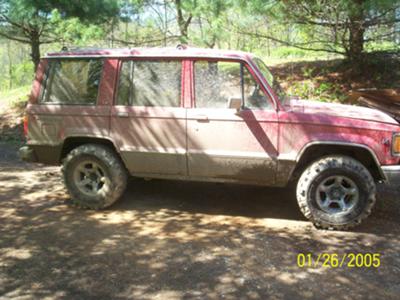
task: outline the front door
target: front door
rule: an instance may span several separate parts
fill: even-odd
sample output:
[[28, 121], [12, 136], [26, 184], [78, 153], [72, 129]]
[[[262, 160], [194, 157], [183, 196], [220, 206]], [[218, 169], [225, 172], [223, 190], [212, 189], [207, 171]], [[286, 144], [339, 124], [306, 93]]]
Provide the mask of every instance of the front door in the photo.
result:
[[[263, 92], [258, 81], [254, 79], [244, 64], [239, 62], [223, 61], [209, 61], [199, 60], [194, 63], [194, 79], [195, 99], [193, 107], [187, 111], [188, 158], [189, 176], [193, 177], [210, 178], [218, 180], [235, 181], [273, 185], [277, 168], [277, 148], [278, 126], [277, 114], [270, 100]], [[236, 99], [241, 99], [243, 106], [239, 111], [229, 106]]]
[[132, 175], [149, 174], [149, 176], [158, 174], [169, 175], [187, 175], [186, 156], [186, 109], [182, 107], [181, 94], [182, 61], [177, 60], [123, 60], [120, 68], [116, 101], [111, 113], [111, 134], [119, 149], [127, 167]]

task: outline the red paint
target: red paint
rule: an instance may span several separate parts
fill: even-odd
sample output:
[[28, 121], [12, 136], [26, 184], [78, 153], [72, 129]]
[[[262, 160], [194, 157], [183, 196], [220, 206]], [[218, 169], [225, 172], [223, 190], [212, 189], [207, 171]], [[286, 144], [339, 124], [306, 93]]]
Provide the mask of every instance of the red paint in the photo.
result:
[[103, 72], [101, 78], [99, 89], [98, 100], [98, 105], [104, 105], [109, 106], [113, 104], [114, 90], [116, 88], [117, 78], [117, 72], [119, 60], [117, 59], [104, 59]]
[[311, 142], [320, 141], [331, 141], [362, 144], [373, 150], [382, 165], [397, 164], [398, 158], [391, 156], [390, 148], [381, 142], [385, 139], [392, 140], [392, 133], [400, 131], [399, 124], [389, 116], [379, 111], [367, 108], [354, 106], [306, 101], [292, 101], [291, 104], [284, 107], [284, 111], [279, 112], [280, 134], [280, 153], [299, 153], [304, 146]]
[[[364, 145], [373, 151], [382, 165], [399, 164], [399, 158], [391, 155], [390, 146], [381, 141], [387, 140], [391, 141], [393, 132], [400, 132], [400, 125], [389, 116], [379, 111], [361, 107], [305, 101], [294, 101], [282, 104], [275, 93], [252, 60], [252, 55], [245, 52], [189, 48], [182, 50], [171, 48], [154, 48], [152, 49], [114, 49], [61, 52], [48, 54], [49, 59], [59, 57], [88, 57], [97, 56], [104, 57], [104, 70], [99, 90], [98, 107], [36, 105], [47, 60], [43, 60], [39, 66], [33, 86], [27, 113], [60, 116], [60, 127], [65, 129], [64, 139], [71, 134], [84, 136], [100, 134], [113, 140], [117, 147], [129, 146], [170, 151], [174, 149], [185, 149], [189, 152], [207, 150], [264, 153], [278, 160], [282, 157], [296, 159], [303, 149], [313, 142], [340, 142]], [[260, 85], [265, 94], [269, 95], [276, 109], [267, 111], [259, 110], [245, 111], [235, 114], [233, 110], [221, 109], [195, 109], [194, 76], [194, 61], [203, 59], [237, 61], [242, 62]], [[111, 106], [115, 103], [121, 59], [173, 59], [182, 60], [181, 108], [156, 108]], [[235, 137], [229, 138], [216, 134], [222, 127]], [[140, 129], [154, 135], [154, 139], [148, 136], [142, 135], [141, 139], [134, 135], [135, 131], [139, 136]], [[202, 123], [195, 119], [200, 114], [205, 114], [210, 123]], [[118, 119], [118, 113], [125, 113], [133, 118]], [[175, 131], [165, 131], [168, 126], [175, 128]], [[82, 112], [88, 116], [82, 118]]]
[[45, 59], [44, 59], [40, 61], [40, 62], [37, 69], [33, 83], [29, 100], [30, 103], [37, 103], [41, 90], [41, 84], [45, 74], [48, 63], [49, 62]]
[[23, 128], [24, 136], [27, 137], [28, 135], [28, 122], [29, 117], [26, 113], [23, 120]]

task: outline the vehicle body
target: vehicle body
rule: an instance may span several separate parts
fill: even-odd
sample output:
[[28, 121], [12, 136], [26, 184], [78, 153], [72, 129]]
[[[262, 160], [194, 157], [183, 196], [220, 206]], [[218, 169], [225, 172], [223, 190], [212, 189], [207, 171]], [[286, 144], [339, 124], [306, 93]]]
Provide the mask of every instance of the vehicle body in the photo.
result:
[[[27, 146], [19, 150], [23, 159], [57, 165], [65, 162], [72, 150], [85, 145], [101, 145], [110, 150], [130, 175], [140, 177], [241, 183], [283, 187], [292, 181], [297, 182], [301, 174], [316, 160], [329, 156], [347, 157], [359, 162], [371, 176], [374, 182], [384, 181], [396, 184], [400, 183], [400, 139], [396, 138], [400, 131], [400, 126], [394, 119], [382, 112], [368, 108], [299, 100], [282, 99], [273, 85], [274, 80], [259, 60], [251, 54], [242, 52], [181, 47], [177, 49], [167, 48], [63, 51], [48, 54], [39, 65], [26, 113]], [[345, 228], [347, 223], [336, 225], [329, 222], [315, 222], [324, 227]], [[64, 98], [71, 102], [57, 101]]]

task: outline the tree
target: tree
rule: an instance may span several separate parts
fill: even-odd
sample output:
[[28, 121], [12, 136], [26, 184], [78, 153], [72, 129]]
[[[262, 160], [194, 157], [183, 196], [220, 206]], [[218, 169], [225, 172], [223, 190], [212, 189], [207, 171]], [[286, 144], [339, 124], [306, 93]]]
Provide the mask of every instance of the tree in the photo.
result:
[[[149, 11], [147, 18], [154, 19], [159, 26], [159, 29], [164, 37], [164, 45], [166, 45], [168, 38], [177, 38], [176, 34], [171, 34], [171, 30], [177, 32], [180, 43], [188, 43], [194, 40], [198, 40], [196, 34], [198, 33], [196, 29], [200, 31], [200, 41], [210, 47], [214, 47], [218, 39], [222, 34], [222, 30], [220, 26], [223, 14], [231, 3], [231, 0], [216, 0], [212, 1], [204, 0], [131, 0], [131, 6]], [[169, 25], [169, 18], [172, 14], [175, 23], [173, 27]], [[194, 36], [190, 37], [189, 29], [194, 29], [192, 32]]]
[[59, 37], [55, 32], [56, 27], [52, 20], [55, 12], [59, 12], [59, 16], [63, 19], [67, 20], [74, 17], [85, 23], [101, 24], [107, 20], [118, 15], [119, 9], [119, 5], [117, 0], [87, 0], [83, 1], [75, 0], [44, 0], [40, 1], [32, 0], [0, 0], [0, 35], [8, 39], [27, 44], [29, 44], [31, 49], [31, 58], [36, 70], [38, 64], [40, 60], [40, 45], [59, 41]]
[[187, 17], [184, 16], [184, 9], [185, 11], [184, 5], [192, 1], [184, 1], [178, 0], [174, 0], [177, 16], [177, 22], [179, 27], [180, 33], [180, 38], [181, 42], [186, 43], [187, 43], [188, 39], [188, 28], [193, 17], [191, 10], [186, 8], [189, 12], [187, 13]]
[[397, 27], [393, 25], [400, 23], [400, 16], [394, 12], [400, 8], [400, 0], [339, 0], [335, 1], [327, 0], [297, 0], [267, 1], [257, 0], [245, 5], [254, 12], [262, 15], [270, 20], [277, 20], [281, 22], [286, 22], [307, 33], [306, 39], [293, 41], [272, 35], [256, 34], [260, 37], [268, 38], [286, 45], [293, 46], [301, 49], [337, 53], [343, 55], [352, 62], [360, 62], [363, 57], [365, 43], [375, 41], [381, 41], [394, 36], [400, 32], [391, 29]]
[[197, 10], [194, 15], [198, 21], [200, 43], [205, 45], [210, 48], [214, 48], [216, 44], [219, 45], [225, 40], [230, 37], [224, 31], [224, 27], [228, 21], [228, 14], [229, 8], [232, 3], [228, 0], [217, 0], [213, 1], [199, 1]]

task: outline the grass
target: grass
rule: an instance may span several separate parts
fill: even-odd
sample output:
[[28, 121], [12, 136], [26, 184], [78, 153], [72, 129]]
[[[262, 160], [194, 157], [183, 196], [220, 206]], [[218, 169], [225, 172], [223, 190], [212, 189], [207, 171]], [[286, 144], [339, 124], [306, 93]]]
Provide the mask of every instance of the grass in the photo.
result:
[[24, 107], [26, 102], [28, 99], [31, 87], [30, 85], [25, 85], [27, 86], [22, 86], [15, 89], [10, 90], [0, 91], [0, 103], [8, 106], [17, 108], [22, 107]]
[[298, 96], [303, 99], [318, 100], [328, 102], [334, 102], [349, 103], [348, 96], [350, 91], [361, 89], [400, 89], [400, 56], [395, 54], [380, 52], [378, 53], [371, 53], [367, 55], [364, 63], [360, 66], [356, 68], [344, 60], [339, 58], [328, 60], [315, 60], [311, 61], [305, 60], [288, 62], [271, 66], [271, 70], [288, 94], [294, 96]]
[[266, 64], [267, 65], [271, 67], [287, 64], [299, 62], [309, 62], [321, 60], [329, 61], [337, 59], [342, 59], [343, 57], [339, 55], [328, 55], [324, 54], [326, 55], [320, 55], [319, 57], [313, 56], [290, 56], [286, 57], [274, 56], [260, 56]]
[[10, 90], [4, 91], [0, 91], [0, 142], [5, 142], [10, 143], [17, 146], [21, 145], [24, 141], [22, 118], [23, 112], [28, 99], [31, 86], [23, 86], [18, 88]]

